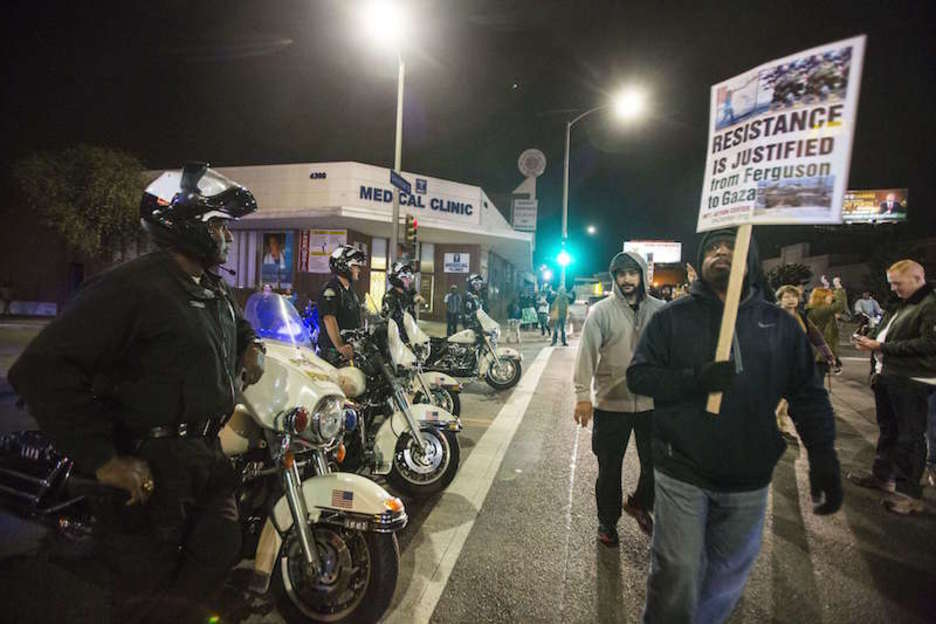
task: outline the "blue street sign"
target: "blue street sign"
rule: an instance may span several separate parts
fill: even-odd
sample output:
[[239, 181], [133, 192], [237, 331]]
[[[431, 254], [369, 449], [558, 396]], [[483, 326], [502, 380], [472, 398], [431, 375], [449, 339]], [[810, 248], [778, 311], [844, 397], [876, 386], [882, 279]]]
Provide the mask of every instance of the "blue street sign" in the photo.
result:
[[390, 183], [404, 193], [411, 194], [411, 184], [398, 173], [394, 170], [390, 169]]

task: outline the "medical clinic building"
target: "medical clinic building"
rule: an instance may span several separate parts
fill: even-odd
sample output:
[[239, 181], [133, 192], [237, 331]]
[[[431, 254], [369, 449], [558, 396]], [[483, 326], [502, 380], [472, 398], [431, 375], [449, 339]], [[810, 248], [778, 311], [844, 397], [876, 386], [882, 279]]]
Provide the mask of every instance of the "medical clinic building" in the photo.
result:
[[[322, 163], [218, 168], [219, 172], [250, 189], [258, 201], [258, 211], [232, 225], [234, 240], [227, 265], [237, 273], [225, 278], [243, 294], [268, 284], [281, 291], [289, 287], [299, 296], [300, 306], [309, 296], [315, 301], [329, 276], [329, 253], [338, 245], [346, 243], [361, 247], [368, 255], [368, 264], [356, 289], [362, 294], [369, 291], [379, 304], [385, 290], [393, 191], [389, 169], [355, 162]], [[489, 281], [491, 310], [500, 317], [511, 297], [531, 278], [531, 234], [514, 230], [480, 187], [404, 172], [403, 176], [411, 185], [411, 193], [400, 194], [400, 215], [413, 214], [418, 222], [419, 289], [428, 307], [421, 309], [421, 318], [444, 321], [445, 309], [443, 299], [452, 284], [462, 289], [468, 274], [479, 272]]]

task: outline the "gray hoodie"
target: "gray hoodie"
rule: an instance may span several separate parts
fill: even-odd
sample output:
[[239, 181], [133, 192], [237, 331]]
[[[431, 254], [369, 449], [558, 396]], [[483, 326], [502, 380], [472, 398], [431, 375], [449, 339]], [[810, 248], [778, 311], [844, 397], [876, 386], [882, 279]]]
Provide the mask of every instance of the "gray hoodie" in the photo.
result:
[[649, 296], [646, 289], [647, 281], [647, 264], [641, 256], [632, 252], [621, 252], [612, 259], [610, 267], [618, 257], [625, 254], [635, 261], [642, 271], [642, 294], [636, 314], [627, 302], [612, 274], [613, 295], [593, 304], [582, 329], [573, 378], [577, 401], [592, 400], [592, 382], [594, 382], [596, 408], [609, 411], [634, 413], [653, 409], [653, 400], [648, 397], [632, 394], [627, 387], [625, 373], [630, 363], [641, 333], [653, 314], [665, 304], [662, 300]]

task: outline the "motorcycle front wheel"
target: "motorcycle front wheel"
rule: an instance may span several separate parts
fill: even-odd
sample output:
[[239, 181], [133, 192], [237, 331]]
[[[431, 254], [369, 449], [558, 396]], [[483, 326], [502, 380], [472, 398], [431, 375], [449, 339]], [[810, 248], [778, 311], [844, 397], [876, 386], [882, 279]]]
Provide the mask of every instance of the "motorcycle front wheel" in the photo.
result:
[[423, 452], [418, 446], [414, 438], [407, 432], [398, 438], [389, 479], [394, 487], [404, 493], [414, 497], [424, 498], [442, 490], [451, 483], [458, 469], [460, 458], [460, 447], [455, 432], [443, 431], [435, 427], [424, 427], [422, 433], [427, 442], [427, 451]]
[[323, 569], [318, 577], [312, 576], [307, 568], [299, 539], [294, 529], [290, 532], [281, 549], [278, 564], [274, 567], [273, 589], [279, 613], [291, 624], [314, 622], [337, 624], [369, 624], [378, 622], [389, 606], [396, 587], [399, 570], [399, 548], [395, 534], [363, 532], [330, 525], [314, 525], [312, 529]]
[[485, 380], [490, 386], [496, 390], [505, 390], [513, 387], [519, 382], [522, 371], [521, 362], [507, 357], [499, 357], [497, 361], [492, 363], [485, 376]]
[[413, 403], [434, 404], [444, 409], [454, 416], [460, 416], [460, 400], [459, 393], [443, 388], [433, 388], [431, 390], [433, 397], [433, 401], [429, 401], [425, 395], [421, 392], [416, 393], [413, 398]]

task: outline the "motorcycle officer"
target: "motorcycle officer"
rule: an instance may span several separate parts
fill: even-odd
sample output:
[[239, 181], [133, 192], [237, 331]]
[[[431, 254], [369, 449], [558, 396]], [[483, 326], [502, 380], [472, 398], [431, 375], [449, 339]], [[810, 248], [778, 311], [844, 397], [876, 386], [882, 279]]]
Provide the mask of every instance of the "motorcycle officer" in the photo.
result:
[[483, 292], [486, 285], [482, 276], [477, 273], [470, 274], [466, 282], [466, 289], [464, 301], [464, 324], [466, 328], [469, 327], [474, 328], [478, 323], [476, 314], [479, 309], [483, 309]]
[[391, 288], [385, 294], [382, 301], [381, 316], [386, 319], [392, 318], [396, 323], [403, 341], [409, 342], [403, 322], [404, 313], [407, 312], [415, 318], [415, 300], [417, 296], [413, 288], [415, 281], [415, 277], [410, 263], [399, 259], [393, 265], [388, 278]]
[[323, 327], [319, 330], [318, 341], [319, 354], [322, 358], [336, 366], [341, 364], [342, 360], [350, 360], [353, 355], [352, 346], [344, 342], [339, 333], [343, 330], [359, 329], [362, 325], [361, 312], [361, 300], [352, 287], [359, 278], [361, 269], [366, 263], [366, 255], [362, 250], [350, 245], [341, 245], [330, 254], [329, 265], [334, 277], [325, 284], [317, 305]]
[[140, 210], [143, 226], [159, 249], [90, 279], [69, 306], [33, 340], [10, 370], [9, 380], [57, 447], [74, 461], [75, 472], [94, 474], [100, 483], [128, 492], [131, 498], [99, 503], [100, 536], [97, 555], [110, 571], [114, 608], [131, 621], [190, 621], [212, 605], [229, 571], [240, 558], [241, 535], [233, 491], [237, 480], [221, 449], [217, 433], [234, 407], [238, 370], [244, 370], [244, 382], [255, 383], [263, 373], [263, 348], [216, 269], [225, 262], [232, 238], [226, 223], [257, 210], [251, 192], [200, 163], [190, 163], [180, 171], [167, 171], [145, 189]]

